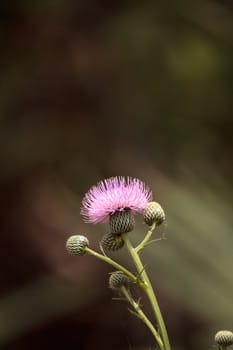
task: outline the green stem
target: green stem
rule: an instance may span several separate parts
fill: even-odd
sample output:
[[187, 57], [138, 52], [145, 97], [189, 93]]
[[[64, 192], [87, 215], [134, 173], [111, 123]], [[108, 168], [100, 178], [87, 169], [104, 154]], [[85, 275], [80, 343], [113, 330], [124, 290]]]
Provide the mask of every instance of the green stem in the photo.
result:
[[144, 249], [146, 245], [147, 245], [154, 230], [156, 226], [156, 223], [153, 223], [142, 242], [136, 247], [134, 248], [136, 252], [137, 253], [138, 253], [143, 249]]
[[154, 312], [155, 318], [158, 324], [158, 326], [163, 342], [164, 346], [164, 350], [170, 350], [170, 346], [167, 332], [159, 306], [152, 287], [151, 283], [142, 263], [140, 258], [137, 252], [132, 245], [129, 239], [127, 234], [123, 234], [122, 236], [126, 244], [128, 250], [134, 262], [138, 272], [142, 279], [142, 282], [144, 282], [144, 286], [142, 287], [145, 291], [151, 304], [152, 308]]
[[113, 260], [105, 255], [103, 255], [95, 251], [88, 247], [85, 247], [85, 251], [91, 255], [95, 256], [97, 258], [111, 265], [118, 270], [120, 270], [121, 271], [137, 284], [140, 284], [141, 287], [144, 288], [144, 283], [141, 281], [133, 274], [127, 269], [123, 266]]
[[122, 292], [125, 297], [130, 304], [134, 309], [136, 314], [148, 328], [151, 332], [156, 340], [161, 350], [162, 348], [163, 350], [163, 343], [159, 334], [156, 330], [151, 322], [144, 313], [137, 302], [133, 299], [130, 293], [127, 289], [127, 288], [123, 286], [121, 289]]

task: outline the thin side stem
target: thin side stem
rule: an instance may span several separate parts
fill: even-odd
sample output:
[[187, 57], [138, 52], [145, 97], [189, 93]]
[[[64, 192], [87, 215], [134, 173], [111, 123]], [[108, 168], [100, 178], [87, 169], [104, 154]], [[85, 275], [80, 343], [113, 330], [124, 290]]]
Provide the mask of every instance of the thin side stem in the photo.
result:
[[133, 299], [130, 293], [127, 289], [126, 287], [122, 287], [121, 290], [123, 294], [127, 300], [134, 309], [136, 314], [148, 328], [150, 330], [159, 346], [161, 350], [165, 348], [163, 348], [163, 343], [159, 334], [156, 330], [151, 322], [147, 317], [140, 307], [138, 303]]
[[156, 226], [156, 223], [153, 223], [150, 227], [150, 228], [147, 233], [143, 240], [142, 241], [138, 246], [134, 248], [136, 252], [137, 253], [138, 253], [143, 249], [144, 249], [146, 245], [147, 245], [154, 230]]
[[85, 251], [89, 254], [94, 256], [99, 259], [111, 265], [118, 270], [122, 271], [125, 275], [126, 275], [133, 281], [138, 284], [143, 288], [144, 287], [144, 283], [137, 278], [136, 276], [123, 266], [105, 255], [103, 255], [95, 251], [88, 247], [85, 247]]
[[135, 249], [132, 245], [129, 239], [127, 234], [122, 234], [123, 238], [126, 244], [128, 250], [134, 262], [138, 272], [140, 275], [144, 284], [142, 287], [145, 291], [151, 304], [155, 317], [156, 320], [158, 324], [159, 331], [161, 335], [163, 342], [164, 346], [164, 350], [170, 350], [170, 346], [167, 332], [159, 306], [154, 292], [151, 283], [142, 263], [138, 253], [137, 253]]

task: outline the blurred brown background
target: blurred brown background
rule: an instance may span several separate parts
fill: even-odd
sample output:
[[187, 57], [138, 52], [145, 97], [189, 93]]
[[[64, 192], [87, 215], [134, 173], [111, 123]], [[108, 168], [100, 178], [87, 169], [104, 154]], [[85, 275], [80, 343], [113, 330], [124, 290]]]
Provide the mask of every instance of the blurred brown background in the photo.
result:
[[[117, 1], [1, 1], [0, 6], [0, 143], [1, 232], [0, 317], [0, 346], [2, 350], [54, 349], [151, 349], [154, 341], [142, 324], [128, 313], [126, 304], [111, 300], [112, 292], [107, 289], [109, 267], [89, 256], [81, 258], [67, 256], [64, 245], [70, 233], [86, 233], [93, 247], [98, 248], [98, 241], [107, 230], [106, 225], [91, 226], [83, 223], [79, 213], [82, 197], [91, 185], [104, 178], [115, 175], [128, 175], [142, 179], [152, 188], [155, 200], [161, 203], [166, 211], [167, 221], [158, 234], [166, 233], [167, 240], [149, 247], [143, 256], [154, 285], [164, 315], [173, 349], [212, 349], [214, 334], [218, 329], [233, 329], [232, 224], [232, 157], [233, 143], [232, 138], [233, 6], [231, 1]], [[137, 242], [146, 229], [139, 217], [137, 228], [131, 238]], [[124, 249], [118, 256], [130, 264]]]

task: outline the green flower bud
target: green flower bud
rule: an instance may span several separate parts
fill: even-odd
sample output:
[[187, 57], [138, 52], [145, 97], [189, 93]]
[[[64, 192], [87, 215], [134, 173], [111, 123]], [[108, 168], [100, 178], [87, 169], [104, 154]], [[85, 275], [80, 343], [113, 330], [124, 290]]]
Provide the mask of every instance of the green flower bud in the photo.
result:
[[85, 236], [81, 235], [73, 235], [69, 237], [66, 243], [66, 248], [69, 253], [73, 255], [77, 255], [81, 256], [85, 254], [86, 253], [85, 248], [89, 246], [89, 242], [87, 238]]
[[225, 330], [220, 330], [222, 331], [218, 331], [215, 336], [215, 342], [220, 346], [224, 348], [225, 348], [233, 344], [233, 333], [231, 331]]
[[124, 241], [120, 234], [108, 233], [104, 235], [101, 241], [101, 246], [102, 246], [104, 250], [113, 251], [114, 251], [118, 250], [123, 247], [124, 243]]
[[155, 223], [158, 225], [162, 224], [164, 222], [165, 218], [165, 214], [163, 209], [158, 202], [150, 202], [147, 208], [145, 209], [143, 214], [145, 223], [150, 226], [154, 223]]
[[109, 221], [111, 232], [115, 234], [120, 234], [129, 232], [133, 230], [135, 224], [134, 217], [130, 209], [126, 209], [122, 211], [115, 211], [111, 216], [110, 214], [110, 219]]
[[123, 287], [128, 287], [129, 282], [129, 278], [121, 271], [116, 271], [111, 274], [109, 280], [109, 286], [111, 289], [118, 290]]

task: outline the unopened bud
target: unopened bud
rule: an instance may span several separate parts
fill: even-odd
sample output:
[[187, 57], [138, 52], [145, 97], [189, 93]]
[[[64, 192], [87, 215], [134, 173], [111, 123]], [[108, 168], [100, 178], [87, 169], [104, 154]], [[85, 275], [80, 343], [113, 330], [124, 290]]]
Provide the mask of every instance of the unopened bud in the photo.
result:
[[218, 331], [215, 336], [215, 342], [222, 347], [225, 348], [233, 344], [233, 333], [231, 331], [225, 330], [220, 330], [222, 331]]
[[104, 235], [101, 241], [101, 245], [103, 248], [104, 249], [110, 251], [114, 251], [118, 250], [123, 247], [124, 243], [124, 241], [120, 234], [108, 233]]
[[154, 223], [155, 223], [158, 225], [162, 224], [164, 222], [165, 218], [165, 214], [163, 209], [158, 202], [151, 202], [147, 205], [149, 206], [145, 209], [143, 214], [145, 223], [150, 226]]
[[127, 287], [129, 283], [129, 278], [121, 271], [116, 271], [111, 274], [109, 280], [109, 286], [110, 288], [115, 290], [119, 289], [123, 287]]
[[81, 256], [85, 254], [86, 253], [85, 248], [89, 246], [89, 242], [87, 238], [85, 236], [81, 235], [74, 235], [69, 237], [66, 243], [66, 248], [69, 253], [73, 255], [77, 255]]

